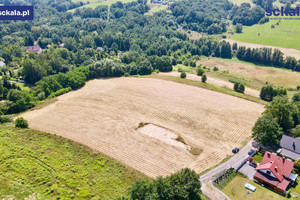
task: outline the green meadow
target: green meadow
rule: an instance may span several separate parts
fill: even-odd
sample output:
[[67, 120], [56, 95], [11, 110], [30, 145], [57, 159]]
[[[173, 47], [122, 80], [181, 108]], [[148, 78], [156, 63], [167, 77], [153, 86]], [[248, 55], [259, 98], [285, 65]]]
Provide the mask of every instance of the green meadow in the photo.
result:
[[[289, 48], [300, 49], [300, 16], [298, 20], [282, 20], [280, 24], [276, 26], [277, 20], [271, 20], [267, 23], [260, 25], [255, 25], [248, 27], [244, 28], [243, 33], [239, 34], [235, 34], [232, 38], [234, 40], [245, 42], [260, 44], [267, 45], [283, 47]], [[272, 25], [275, 25], [275, 28], [271, 28]]]
[[[93, 8], [93, 9], [97, 7], [98, 6], [103, 5], [107, 5], [108, 7], [112, 6], [110, 5], [117, 2], [118, 1], [122, 1], [120, 2], [126, 3], [134, 1], [135, 0], [73, 0], [73, 2], [77, 2], [82, 1], [84, 3], [90, 2], [88, 3], [90, 4], [86, 4], [83, 6], [78, 8], [86, 7]], [[69, 10], [70, 12], [74, 12], [77, 8]]]
[[24, 129], [14, 128], [12, 124], [0, 125], [0, 199], [99, 199], [116, 199], [126, 195], [129, 186], [139, 179], [145, 179], [146, 177], [138, 172], [112, 159], [91, 150], [84, 146], [58, 136], [29, 129]]

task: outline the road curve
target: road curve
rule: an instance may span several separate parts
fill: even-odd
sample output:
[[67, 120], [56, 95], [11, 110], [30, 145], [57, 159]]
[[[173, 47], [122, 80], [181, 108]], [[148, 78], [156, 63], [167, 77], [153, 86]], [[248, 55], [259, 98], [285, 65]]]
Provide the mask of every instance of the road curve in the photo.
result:
[[247, 145], [240, 150], [239, 153], [236, 154], [227, 161], [223, 163], [215, 168], [200, 176], [200, 182], [211, 179], [215, 176], [227, 169], [232, 167], [234, 168], [238, 166], [244, 159], [248, 157], [248, 151], [250, 151], [252, 149], [257, 148], [257, 144], [252, 138], [247, 144]]

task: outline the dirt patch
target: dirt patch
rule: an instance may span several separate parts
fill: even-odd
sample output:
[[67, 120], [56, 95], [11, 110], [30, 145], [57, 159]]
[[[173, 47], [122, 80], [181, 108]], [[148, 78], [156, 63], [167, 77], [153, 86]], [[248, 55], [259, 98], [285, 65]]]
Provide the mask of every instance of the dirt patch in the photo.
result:
[[[241, 146], [244, 140], [251, 135], [251, 130], [256, 120], [260, 116], [264, 109], [262, 105], [239, 98], [205, 89], [163, 80], [147, 78], [116, 78], [88, 81], [86, 86], [76, 91], [72, 91], [59, 97], [57, 102], [40, 109], [27, 112], [21, 115], [29, 121], [30, 128], [36, 129], [65, 137], [85, 145], [117, 160], [151, 177], [168, 175], [186, 167], [192, 168], [199, 173], [215, 165], [225, 158], [227, 154], [231, 154], [231, 149], [236, 146]], [[179, 134], [189, 146], [203, 150], [198, 157], [194, 155], [184, 149], [169, 145], [157, 139], [142, 135], [136, 129], [140, 122], [149, 122], [165, 129], [174, 131]]]
[[289, 48], [279, 47], [272, 46], [259, 44], [251, 43], [244, 42], [232, 40], [233, 39], [224, 39], [228, 42], [232, 44], [236, 42], [238, 45], [239, 46], [245, 46], [249, 48], [268, 48], [277, 49], [281, 50], [284, 54], [285, 58], [287, 56], [292, 56], [296, 58], [298, 61], [300, 58], [300, 50], [294, 49]]
[[179, 136], [173, 132], [164, 128], [152, 124], [148, 124], [144, 126], [137, 129], [137, 131], [144, 135], [154, 138], [168, 145], [170, 145], [184, 150], [188, 150], [188, 152], [191, 148], [182, 141], [178, 141], [177, 139]]

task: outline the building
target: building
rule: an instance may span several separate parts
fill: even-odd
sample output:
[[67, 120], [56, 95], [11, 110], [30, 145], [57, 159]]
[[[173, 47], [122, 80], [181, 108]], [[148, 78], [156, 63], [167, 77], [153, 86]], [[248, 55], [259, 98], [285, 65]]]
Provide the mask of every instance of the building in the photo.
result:
[[171, 10], [171, 5], [175, 2], [169, 1], [167, 4], [167, 10]]
[[270, 188], [281, 194], [285, 194], [286, 191], [288, 187], [296, 181], [297, 175], [293, 174], [292, 171], [294, 166], [294, 162], [285, 158], [281, 157], [269, 152], [265, 152], [264, 156], [262, 160], [258, 166], [256, 168], [256, 172], [254, 176], [254, 180], [264, 185], [265, 186]]
[[36, 54], [40, 54], [42, 52], [42, 48], [39, 46], [29, 46], [28, 49], [29, 52], [35, 52]]
[[63, 43], [59, 45], [60, 48], [64, 48], [65, 44], [64, 46], [64, 43]]
[[294, 160], [296, 160], [300, 158], [300, 137], [295, 138], [285, 135], [283, 135], [280, 141], [280, 147], [281, 147], [277, 152], [285, 156]]
[[6, 66], [4, 65], [6, 64], [2, 61], [0, 61], [0, 67]]

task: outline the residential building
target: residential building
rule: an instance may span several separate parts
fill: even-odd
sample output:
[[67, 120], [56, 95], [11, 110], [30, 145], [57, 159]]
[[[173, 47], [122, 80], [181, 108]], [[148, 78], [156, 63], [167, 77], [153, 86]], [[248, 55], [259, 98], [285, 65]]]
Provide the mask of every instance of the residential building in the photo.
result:
[[266, 151], [262, 160], [256, 168], [256, 172], [254, 176], [254, 180], [264, 185], [265, 186], [270, 188], [281, 194], [285, 194], [286, 192], [288, 187], [296, 181], [297, 175], [293, 173], [292, 172], [295, 163], [288, 159], [278, 156], [275, 154]]
[[6, 66], [4, 65], [6, 64], [2, 61], [0, 61], [0, 67]]
[[29, 52], [35, 52], [36, 54], [40, 54], [42, 52], [42, 48], [39, 46], [29, 46], [28, 49]]
[[285, 156], [294, 160], [296, 160], [300, 158], [300, 137], [295, 138], [285, 135], [283, 135], [280, 141], [280, 145], [281, 149], [280, 148], [277, 152]]

